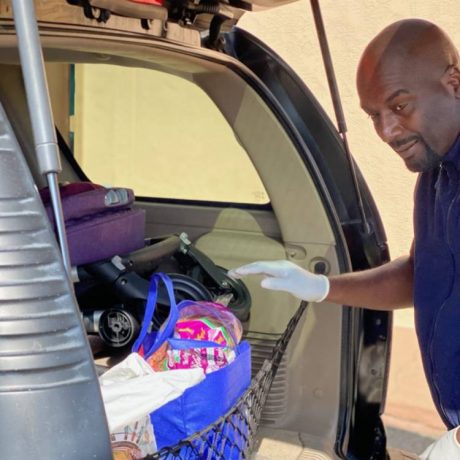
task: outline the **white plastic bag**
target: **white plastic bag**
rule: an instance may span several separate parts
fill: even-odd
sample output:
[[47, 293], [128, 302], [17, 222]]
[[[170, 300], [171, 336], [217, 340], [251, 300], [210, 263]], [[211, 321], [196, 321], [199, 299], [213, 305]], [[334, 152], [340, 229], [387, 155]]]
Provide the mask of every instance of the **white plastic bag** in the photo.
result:
[[154, 452], [156, 447], [154, 435], [154, 427], [151, 427], [149, 414], [182, 394], [186, 389], [195, 385], [202, 381], [205, 377], [202, 369], [190, 369], [159, 372], [155, 372], [138, 353], [131, 353], [127, 358], [103, 374], [99, 379], [110, 431], [114, 442], [127, 444], [124, 448], [138, 449], [144, 455]]

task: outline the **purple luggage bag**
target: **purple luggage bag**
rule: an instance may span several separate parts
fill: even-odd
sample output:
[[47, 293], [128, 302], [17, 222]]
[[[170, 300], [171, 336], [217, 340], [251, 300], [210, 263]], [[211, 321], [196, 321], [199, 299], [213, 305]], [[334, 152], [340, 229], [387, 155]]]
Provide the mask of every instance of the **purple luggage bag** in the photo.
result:
[[[144, 247], [145, 217], [145, 211], [130, 207], [134, 201], [134, 194], [131, 189], [121, 188], [108, 188], [88, 182], [78, 182], [60, 186], [63, 210], [70, 255], [72, 265], [80, 265], [111, 258], [115, 255], [128, 253]], [[54, 217], [48, 188], [44, 188], [40, 193], [50, 220], [54, 228]]]

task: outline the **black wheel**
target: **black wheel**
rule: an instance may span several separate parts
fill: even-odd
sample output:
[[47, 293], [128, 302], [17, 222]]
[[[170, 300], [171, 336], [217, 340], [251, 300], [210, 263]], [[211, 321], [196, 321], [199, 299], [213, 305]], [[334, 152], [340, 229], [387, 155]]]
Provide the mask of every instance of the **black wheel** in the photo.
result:
[[130, 344], [136, 337], [139, 331], [139, 323], [129, 312], [119, 308], [111, 308], [102, 313], [99, 320], [99, 335], [106, 344], [113, 348], [121, 348]]
[[228, 270], [220, 266], [215, 266], [222, 274], [224, 278], [224, 286], [218, 285], [202, 270], [200, 266], [194, 266], [189, 275], [207, 287], [213, 296], [213, 300], [218, 300], [219, 296], [232, 295], [231, 299], [227, 305], [230, 309], [240, 321], [246, 321], [249, 319], [251, 303], [251, 295], [245, 284], [240, 280], [235, 280], [227, 276], [227, 272]]

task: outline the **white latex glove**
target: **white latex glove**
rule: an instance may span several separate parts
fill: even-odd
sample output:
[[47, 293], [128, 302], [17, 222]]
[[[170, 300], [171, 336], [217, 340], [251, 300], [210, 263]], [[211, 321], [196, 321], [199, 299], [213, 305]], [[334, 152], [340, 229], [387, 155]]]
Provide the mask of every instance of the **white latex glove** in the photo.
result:
[[256, 262], [233, 269], [228, 272], [229, 277], [237, 279], [247, 275], [263, 275], [267, 276], [261, 281], [261, 286], [265, 288], [280, 291], [285, 291], [300, 299], [315, 302], [321, 302], [326, 298], [329, 292], [329, 281], [327, 277], [323, 275], [317, 275], [305, 270], [293, 263], [285, 260], [280, 261]]
[[460, 445], [457, 439], [456, 434], [458, 427], [449, 431], [438, 440], [429, 446], [420, 456], [420, 460], [460, 460]]

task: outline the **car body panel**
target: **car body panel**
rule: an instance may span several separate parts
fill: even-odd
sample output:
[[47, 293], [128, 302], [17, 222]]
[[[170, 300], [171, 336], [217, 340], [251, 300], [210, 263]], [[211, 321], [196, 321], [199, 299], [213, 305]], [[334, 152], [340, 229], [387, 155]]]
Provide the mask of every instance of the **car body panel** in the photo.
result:
[[[37, 452], [46, 452], [47, 458], [63, 458], [75, 450], [80, 457], [106, 459], [110, 454], [108, 430], [96, 375], [75, 300], [53, 237], [49, 222], [43, 212], [43, 206], [19, 146], [3, 109], [0, 104], [0, 155], [2, 166], [0, 173], [0, 225], [1, 229], [0, 256], [1, 340], [0, 364], [1, 370], [0, 397], [3, 421], [0, 436], [3, 459], [36, 457]], [[19, 442], [18, 433], [28, 442]], [[60, 442], [49, 441], [60, 437]]]

